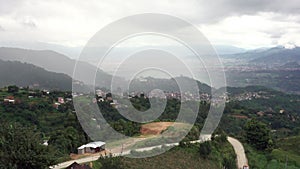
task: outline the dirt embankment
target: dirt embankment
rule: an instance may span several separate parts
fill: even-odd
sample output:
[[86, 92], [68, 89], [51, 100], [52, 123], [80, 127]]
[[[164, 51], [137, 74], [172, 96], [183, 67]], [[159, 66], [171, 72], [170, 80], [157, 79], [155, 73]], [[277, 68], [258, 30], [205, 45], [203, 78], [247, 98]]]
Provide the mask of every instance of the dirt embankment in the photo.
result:
[[170, 126], [173, 125], [173, 122], [155, 122], [151, 123], [142, 125], [140, 131], [142, 135], [158, 135], [165, 130]]

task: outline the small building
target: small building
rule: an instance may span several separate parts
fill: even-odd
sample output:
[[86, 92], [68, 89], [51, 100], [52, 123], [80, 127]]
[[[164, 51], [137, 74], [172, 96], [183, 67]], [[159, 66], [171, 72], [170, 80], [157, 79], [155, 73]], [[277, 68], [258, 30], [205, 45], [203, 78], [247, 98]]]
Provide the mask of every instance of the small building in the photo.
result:
[[42, 95], [49, 95], [51, 93], [47, 90], [42, 90]]
[[266, 114], [262, 111], [260, 111], [256, 113], [258, 116], [264, 116]]
[[15, 104], [15, 100], [14, 96], [8, 96], [3, 100], [4, 102], [5, 103]]
[[201, 134], [199, 140], [204, 141], [202, 142], [206, 141], [210, 141], [212, 136], [211, 134]]
[[64, 98], [62, 97], [58, 97], [58, 101], [59, 103], [64, 104], [65, 102], [64, 103]]
[[282, 114], [286, 111], [283, 109], [282, 109], [278, 112], [281, 114]]
[[56, 101], [53, 105], [54, 108], [57, 109], [59, 108], [61, 104], [57, 102]]
[[81, 146], [77, 148], [78, 152], [78, 154], [93, 153], [95, 153], [105, 150], [105, 142], [99, 141], [95, 141], [97, 142], [91, 142], [87, 144]]

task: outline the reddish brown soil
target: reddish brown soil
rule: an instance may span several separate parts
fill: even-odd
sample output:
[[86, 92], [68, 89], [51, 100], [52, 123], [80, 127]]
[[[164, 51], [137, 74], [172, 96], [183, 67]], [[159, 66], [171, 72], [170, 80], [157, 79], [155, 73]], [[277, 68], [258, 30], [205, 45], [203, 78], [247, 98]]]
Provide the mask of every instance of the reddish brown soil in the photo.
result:
[[153, 123], [145, 124], [141, 127], [140, 131], [142, 135], [159, 135], [162, 131], [166, 130], [169, 126], [173, 125], [173, 122], [155, 122]]

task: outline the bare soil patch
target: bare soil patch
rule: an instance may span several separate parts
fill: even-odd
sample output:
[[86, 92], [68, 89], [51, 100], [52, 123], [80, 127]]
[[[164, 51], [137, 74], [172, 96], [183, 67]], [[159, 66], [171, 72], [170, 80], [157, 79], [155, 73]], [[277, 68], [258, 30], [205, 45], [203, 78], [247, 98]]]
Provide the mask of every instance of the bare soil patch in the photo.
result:
[[140, 131], [142, 135], [158, 135], [160, 134], [170, 126], [171, 126], [175, 123], [173, 122], [152, 122], [154, 123], [150, 123], [142, 125]]

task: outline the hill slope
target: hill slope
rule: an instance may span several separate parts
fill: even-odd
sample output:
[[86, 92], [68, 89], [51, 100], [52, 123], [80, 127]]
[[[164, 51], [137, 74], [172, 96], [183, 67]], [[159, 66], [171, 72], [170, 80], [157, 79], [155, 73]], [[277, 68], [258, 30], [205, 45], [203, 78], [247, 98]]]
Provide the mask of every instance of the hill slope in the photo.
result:
[[255, 50], [249, 51], [242, 53], [235, 54], [229, 55], [224, 55], [223, 58], [226, 59], [234, 59], [239, 60], [250, 63], [251, 64], [255, 64], [273, 66], [280, 66], [290, 62], [296, 62], [300, 63], [300, 47], [296, 47], [292, 49], [288, 49], [278, 46], [280, 47], [269, 48], [271, 49]]
[[270, 65], [283, 65], [289, 62], [300, 62], [300, 47], [297, 47], [293, 49], [289, 49], [277, 47], [278, 48], [273, 48], [269, 50], [259, 53], [260, 57], [255, 59], [251, 60], [251, 63]]
[[[47, 70], [59, 73], [63, 73], [73, 78], [74, 67], [77, 60], [71, 59], [66, 56], [56, 52], [48, 50], [31, 50], [16, 48], [12, 48], [0, 47], [0, 59], [7, 61], [18, 61], [32, 64], [43, 68]], [[80, 67], [80, 74], [79, 72], [75, 79], [81, 81], [89, 85], [90, 80], [88, 75], [92, 75], [95, 74], [96, 69], [97, 71], [97, 77], [101, 77], [96, 82], [97, 85], [101, 87], [106, 86], [111, 82], [112, 76], [98, 69], [94, 66], [90, 64], [85, 62], [79, 61], [77, 63], [77, 67]], [[121, 77], [116, 79], [122, 81]]]
[[47, 71], [44, 69], [31, 64], [23, 63], [16, 61], [4, 61], [0, 60], [0, 80], [1, 78], [0, 85], [1, 87], [9, 85], [25, 86], [30, 86], [38, 88], [50, 89], [61, 90], [71, 90], [72, 78], [64, 74], [60, 73], [56, 73]]

